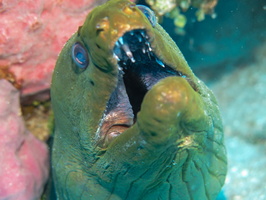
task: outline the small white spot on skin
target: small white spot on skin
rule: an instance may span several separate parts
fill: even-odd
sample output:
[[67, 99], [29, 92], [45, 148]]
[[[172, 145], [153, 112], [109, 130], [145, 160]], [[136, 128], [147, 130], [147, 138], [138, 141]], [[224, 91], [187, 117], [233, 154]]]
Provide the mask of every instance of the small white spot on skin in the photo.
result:
[[125, 145], [125, 150], [129, 148], [135, 144], [136, 144], [136, 141], [131, 142], [133, 141], [128, 141]]
[[144, 140], [142, 140], [141, 139], [140, 144], [144, 146], [145, 145], [148, 143]]
[[188, 145], [192, 144], [193, 139], [192, 141], [191, 137], [186, 137], [186, 138], [183, 144], [184, 146], [188, 146]]
[[167, 97], [167, 93], [163, 92], [160, 94], [164, 97]]
[[106, 116], [106, 114], [103, 114], [103, 116], [100, 121], [99, 125], [95, 134], [95, 141], [99, 139], [100, 137], [100, 131], [103, 124], [104, 120]]

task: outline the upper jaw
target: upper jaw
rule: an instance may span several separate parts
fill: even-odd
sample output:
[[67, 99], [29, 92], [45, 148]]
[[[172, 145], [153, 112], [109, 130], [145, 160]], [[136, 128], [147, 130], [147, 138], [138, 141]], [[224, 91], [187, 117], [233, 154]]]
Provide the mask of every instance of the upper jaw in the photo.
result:
[[127, 129], [131, 127], [137, 119], [136, 118], [137, 113], [140, 111], [141, 104], [145, 95], [152, 87], [155, 84], [162, 79], [169, 76], [177, 76], [186, 77], [182, 73], [171, 68], [158, 58], [152, 49], [151, 40], [145, 29], [136, 29], [127, 32], [117, 40], [113, 48], [113, 57], [117, 60], [119, 72], [118, 75], [118, 81], [117, 86], [111, 95], [106, 107], [104, 115], [101, 121], [100, 127], [97, 132], [99, 136], [98, 144], [103, 147], [105, 147], [117, 136], [118, 136]]

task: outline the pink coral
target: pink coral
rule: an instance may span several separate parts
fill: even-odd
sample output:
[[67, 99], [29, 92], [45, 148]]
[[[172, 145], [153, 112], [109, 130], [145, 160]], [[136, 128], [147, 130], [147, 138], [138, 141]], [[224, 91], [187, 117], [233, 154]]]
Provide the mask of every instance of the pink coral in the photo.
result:
[[25, 128], [20, 109], [19, 100], [19, 92], [8, 82], [2, 79], [0, 82], [0, 145], [0, 199], [11, 200], [34, 200], [39, 198], [43, 190], [44, 185], [48, 177], [49, 166], [48, 155], [48, 150], [46, 145], [37, 139]]
[[90, 0], [5, 0], [0, 0], [0, 66], [8, 66], [10, 71], [14, 73], [17, 79], [22, 81], [22, 96], [33, 94], [49, 89], [50, 85], [51, 75], [58, 55], [64, 44], [67, 40], [78, 28], [81, 25], [89, 11], [97, 4], [100, 4], [107, 0], [96, 1]]

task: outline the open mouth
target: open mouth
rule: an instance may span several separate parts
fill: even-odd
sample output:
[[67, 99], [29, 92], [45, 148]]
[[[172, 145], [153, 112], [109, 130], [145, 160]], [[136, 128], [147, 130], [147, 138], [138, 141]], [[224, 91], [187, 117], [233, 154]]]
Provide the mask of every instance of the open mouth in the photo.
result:
[[187, 77], [180, 72], [173, 69], [158, 58], [153, 51], [150, 43], [150, 39], [145, 30], [141, 29], [137, 29], [125, 33], [123, 36], [118, 39], [113, 49], [113, 53], [118, 62], [119, 68], [118, 83], [108, 102], [102, 122], [99, 135], [103, 146], [108, 145], [113, 138], [119, 135], [134, 124], [137, 119], [137, 114], [140, 110], [143, 99], [145, 95], [152, 87], [155, 84], [162, 79], [171, 76]]

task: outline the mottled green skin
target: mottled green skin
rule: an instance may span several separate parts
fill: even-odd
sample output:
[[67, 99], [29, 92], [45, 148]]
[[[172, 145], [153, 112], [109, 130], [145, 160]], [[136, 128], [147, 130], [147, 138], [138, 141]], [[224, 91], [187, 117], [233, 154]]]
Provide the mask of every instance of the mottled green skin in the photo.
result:
[[[168, 35], [157, 23], [154, 29], [144, 15], [129, 2], [124, 0], [118, 1], [114, 0], [96, 8], [88, 16], [82, 28], [75, 34], [71, 38], [64, 47], [58, 59], [54, 72], [51, 90], [52, 102], [55, 119], [55, 125], [54, 140], [52, 152], [52, 169], [53, 179], [58, 199], [69, 200], [87, 199], [98, 200], [148, 200], [155, 199], [184, 200], [195, 199], [202, 200], [215, 198], [223, 185], [226, 173], [226, 154], [223, 142], [223, 133], [222, 124], [216, 100], [211, 91], [193, 74], [178, 48]], [[180, 77], [169, 77], [161, 80], [145, 95], [136, 123], [112, 141], [104, 148], [96, 142], [101, 139], [96, 133], [99, 126], [108, 101], [117, 84], [118, 78], [118, 69], [117, 62], [113, 57], [112, 51], [115, 41], [126, 32], [138, 28], [147, 29], [148, 34], [153, 40], [151, 44], [157, 56], [174, 69], [179, 70], [188, 77], [187, 79]], [[71, 46], [78, 41], [87, 47], [90, 63], [86, 70], [78, 70], [71, 58]]]

